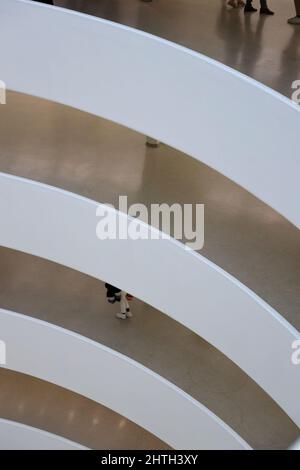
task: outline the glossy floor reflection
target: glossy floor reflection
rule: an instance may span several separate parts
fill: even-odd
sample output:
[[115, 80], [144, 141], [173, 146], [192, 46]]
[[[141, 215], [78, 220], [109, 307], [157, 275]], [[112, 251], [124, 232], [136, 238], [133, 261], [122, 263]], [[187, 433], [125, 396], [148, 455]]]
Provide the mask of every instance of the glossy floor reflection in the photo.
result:
[[0, 368], [0, 417], [32, 426], [69, 439], [82, 444], [91, 449], [168, 449], [169, 447], [154, 436], [130, 421], [106, 408], [82, 396], [47, 382], [22, 374]]
[[226, 178], [202, 164], [163, 144], [157, 149], [147, 149], [144, 137], [130, 130], [84, 113], [53, 103], [9, 92], [7, 105], [0, 107], [0, 171], [14, 174], [50, 184], [91, 198], [97, 201], [111, 203], [117, 206], [119, 195], [128, 195], [128, 204], [139, 202], [148, 205], [154, 203], [205, 203], [205, 245], [201, 253], [243, 282], [276, 309], [296, 327], [300, 330], [300, 234], [298, 230], [275, 212]]
[[134, 359], [171, 381], [208, 407], [234, 429], [255, 448], [287, 448], [299, 435], [299, 430], [271, 399], [245, 374], [227, 358], [206, 342], [186, 328], [147, 305], [135, 299], [132, 305], [134, 317], [128, 321], [116, 320], [117, 306], [107, 304], [105, 296], [106, 292], [103, 283], [83, 274], [44, 260], [18, 252], [0, 248], [0, 303], [1, 307], [24, 313], [74, 331], [101, 343]]
[[[206, 203], [206, 240], [203, 254], [234, 275], [260, 295], [300, 329], [300, 234], [293, 226], [239, 187], [207, 167], [164, 145], [157, 149], [147, 149], [144, 144], [144, 137], [119, 126], [59, 105], [10, 92], [7, 105], [0, 108], [0, 170], [55, 185], [97, 200], [116, 204], [119, 194], [127, 195], [130, 202], [152, 203], [157, 202]], [[239, 433], [255, 448], [287, 448], [299, 435], [299, 430], [267, 395], [225, 357], [196, 335], [138, 300], [134, 301], [134, 318], [129, 322], [118, 322], [113, 315], [115, 309], [105, 303], [103, 284], [79, 273], [33, 257], [0, 248], [0, 306], [52, 322], [97, 340], [139, 361], [173, 382], [206, 405]], [[57, 4], [84, 11], [145, 30], [185, 45], [217, 59], [290, 96], [292, 81], [300, 77], [299, 44], [300, 30], [286, 24], [286, 18], [293, 14], [291, 1], [269, 0], [277, 13], [274, 18], [262, 18], [257, 15], [244, 17], [241, 11], [227, 11], [220, 0], [155, 0], [149, 4], [134, 0], [57, 0]], [[0, 416], [37, 426], [94, 448], [165, 448], [161, 442], [119, 416], [86, 399], [41, 381], [0, 369]]]
[[257, 14], [244, 15], [243, 10], [227, 10], [225, 0], [154, 0], [149, 3], [136, 0], [55, 0], [56, 5], [80, 11], [134, 27], [170, 40], [205, 54], [252, 77], [289, 97], [292, 93], [291, 84], [294, 80], [300, 79], [300, 28], [287, 24], [287, 18], [295, 15], [293, 0], [269, 0], [269, 5], [276, 13], [274, 17], [261, 16]]

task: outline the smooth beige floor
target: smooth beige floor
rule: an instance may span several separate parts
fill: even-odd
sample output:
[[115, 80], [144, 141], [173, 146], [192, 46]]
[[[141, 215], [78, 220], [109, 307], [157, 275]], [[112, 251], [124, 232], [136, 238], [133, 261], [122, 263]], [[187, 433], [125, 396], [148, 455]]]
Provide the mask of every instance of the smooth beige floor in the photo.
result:
[[300, 330], [300, 232], [275, 212], [226, 178], [202, 164], [164, 145], [157, 149], [145, 148], [144, 137], [130, 130], [84, 113], [57, 104], [10, 92], [7, 105], [0, 107], [0, 171], [6, 172], [33, 179], [66, 189], [101, 202], [117, 204], [119, 195], [127, 195], [129, 204], [138, 202], [147, 204], [154, 203], [205, 203], [205, 245], [201, 253], [243, 282], [276, 309]]
[[[164, 145], [155, 151], [144, 147], [144, 137], [126, 129], [86, 114], [51, 103], [10, 92], [7, 105], [0, 107], [0, 170], [52, 184], [103, 202], [116, 203], [119, 194], [127, 194], [130, 202], [157, 202], [206, 203], [206, 240], [203, 254], [237, 277], [283, 314], [295, 327], [300, 328], [300, 244], [299, 233], [293, 226], [239, 187], [207, 167]], [[134, 306], [135, 318], [130, 322], [120, 323], [113, 316], [114, 308], [105, 303], [102, 283], [83, 275], [39, 259], [1, 248], [0, 253], [0, 305], [50, 321], [86, 335], [130, 356], [156, 371], [178, 385], [213, 410], [256, 448], [285, 448], [299, 436], [299, 431], [280, 409], [244, 374], [221, 354], [197, 336], [160, 313], [135, 299]], [[245, 19], [241, 12], [227, 12], [217, 0], [156, 0], [151, 4], [144, 4], [138, 0], [75, 0], [60, 2], [79, 9], [83, 8], [113, 20], [139, 27], [192, 47], [248, 73], [288, 95], [290, 81], [299, 71], [297, 43], [298, 32], [283, 21], [293, 12], [288, 2], [272, 0], [280, 16], [261, 20], [258, 16]], [[42, 427], [47, 428], [47, 416]], [[57, 414], [53, 408], [53, 422]]]
[[[146, 3], [139, 0], [55, 0], [56, 5], [80, 11], [134, 27], [165, 38], [205, 54], [254, 78], [287, 96], [291, 97], [291, 82], [300, 78], [300, 28], [287, 24], [287, 18], [295, 15], [294, 4], [293, 0], [268, 0], [270, 6], [276, 13], [274, 17], [261, 16], [257, 14], [244, 15], [243, 10], [234, 10], [228, 11], [225, 6], [226, 0], [154, 0], [150, 3]], [[257, 5], [259, 0], [254, 0]]]
[[[299, 324], [299, 232], [274, 212], [228, 180], [206, 167], [164, 145], [155, 150], [145, 148], [144, 137], [124, 128], [75, 110], [24, 95], [9, 93], [7, 105], [0, 107], [0, 170], [44, 182], [105, 202], [117, 203], [118, 194], [127, 194], [130, 202], [206, 202], [206, 242], [203, 253], [253, 288], [295, 324]], [[13, 252], [2, 248], [0, 252], [0, 307], [11, 309], [55, 323], [99, 341], [139, 361], [173, 382], [206, 405], [236, 430], [255, 448], [286, 448], [299, 434], [299, 430], [275, 404], [244, 374], [221, 354], [201, 339], [167, 317], [136, 300], [134, 307], [136, 315], [132, 322], [119, 323], [113, 316], [113, 307], [106, 305], [102, 283], [83, 275], [31, 256]]]
[[[287, 448], [300, 434], [299, 430], [267, 395], [245, 374], [227, 358], [198, 336], [153, 308], [135, 299], [132, 305], [134, 316], [131, 320], [121, 321], [116, 319], [117, 306], [109, 305], [106, 301], [103, 283], [83, 274], [44, 260], [18, 252], [0, 248], [0, 303], [1, 307], [21, 312], [77, 332], [116, 350], [138, 361], [174, 383], [200, 401], [230, 425], [255, 448]], [[59, 428], [61, 420], [54, 407], [51, 420]], [[8, 414], [14, 407], [7, 398]], [[44, 426], [48, 426], [48, 416], [44, 418]], [[23, 397], [27, 399], [28, 390], [24, 390]], [[14, 401], [14, 387], [10, 390]]]
[[80, 443], [92, 449], [168, 449], [168, 446], [142, 428], [114, 412], [86, 398], [50, 383], [22, 374], [0, 368], [0, 413], [1, 417], [42, 429]]

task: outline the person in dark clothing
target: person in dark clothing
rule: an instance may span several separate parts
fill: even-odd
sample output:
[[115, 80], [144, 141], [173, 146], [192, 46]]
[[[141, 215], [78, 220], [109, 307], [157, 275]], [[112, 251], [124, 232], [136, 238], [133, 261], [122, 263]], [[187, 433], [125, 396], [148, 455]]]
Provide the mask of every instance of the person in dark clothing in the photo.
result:
[[120, 319], [124, 319], [131, 318], [132, 316], [128, 301], [132, 301], [132, 296], [121, 290], [107, 283], [106, 282], [105, 286], [107, 290], [106, 297], [108, 302], [112, 304], [116, 302], [120, 302], [120, 308], [121, 312], [116, 313], [116, 317]]
[[109, 303], [113, 304], [120, 301], [121, 291], [121, 290], [107, 283], [105, 283], [105, 287], [107, 290], [106, 296]]
[[[267, 0], [260, 0], [260, 4], [261, 6], [260, 10], [260, 14], [269, 15], [274, 15], [274, 12], [269, 9], [267, 4]], [[248, 0], [246, 1], [245, 10], [244, 8], [245, 13], [252, 12], [257, 12], [257, 9], [253, 7], [252, 2], [252, 0]]]

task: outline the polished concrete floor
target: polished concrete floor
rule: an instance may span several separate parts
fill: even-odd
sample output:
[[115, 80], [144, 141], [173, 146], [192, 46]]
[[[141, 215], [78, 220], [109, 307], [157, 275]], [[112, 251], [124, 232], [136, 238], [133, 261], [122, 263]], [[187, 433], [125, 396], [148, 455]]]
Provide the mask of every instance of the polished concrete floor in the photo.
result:
[[[107, 304], [105, 296], [105, 289], [103, 283], [80, 273], [47, 261], [18, 252], [0, 248], [0, 303], [1, 307], [21, 312], [66, 328], [79, 333], [114, 349], [138, 361], [174, 383], [204, 404], [230, 425], [255, 448], [287, 448], [300, 434], [299, 430], [280, 409], [254, 382], [227, 358], [195, 334], [163, 314], [135, 299], [132, 305], [134, 316], [131, 320], [121, 321], [114, 318], [118, 307]], [[12, 404], [7, 394], [8, 418], [14, 408], [14, 387], [11, 390]], [[51, 420], [59, 428], [61, 419], [54, 406]], [[48, 416], [40, 420], [40, 427], [48, 426]], [[6, 376], [0, 376], [0, 391], [5, 384]], [[22, 397], [27, 401], [28, 389], [23, 391]], [[5, 403], [0, 409], [0, 414], [5, 407]]]
[[10, 173], [40, 181], [69, 190], [101, 202], [107, 202], [117, 205], [119, 195], [127, 195], [129, 204], [138, 202], [147, 204], [154, 203], [205, 203], [205, 245], [201, 253], [239, 279], [276, 309], [296, 327], [300, 330], [300, 232], [275, 212], [226, 178], [202, 164], [164, 145], [157, 149], [148, 149], [144, 143], [144, 137], [134, 132], [106, 121], [60, 105], [18, 94], [9, 93], [7, 105], [0, 107], [0, 171]]
[[140, 427], [114, 412], [86, 398], [44, 381], [25, 375], [0, 368], [0, 417], [8, 419], [51, 432], [82, 444], [91, 449], [168, 449], [168, 446]]
[[[136, 202], [204, 202], [206, 206], [206, 240], [203, 254], [236, 276], [261, 295], [295, 324], [299, 326], [300, 240], [298, 231], [280, 216], [230, 181], [205, 166], [162, 144], [158, 149], [147, 149], [143, 136], [106, 121], [57, 104], [10, 92], [6, 106], [0, 107], [0, 171], [45, 182], [103, 202], [117, 203], [119, 194], [128, 195], [129, 203]], [[205, 404], [238, 432], [255, 448], [285, 448], [298, 437], [299, 431], [271, 399], [231, 362], [200, 338], [159, 312], [136, 300], [134, 304], [135, 318], [130, 322], [120, 323], [114, 317], [114, 308], [106, 304], [102, 283], [76, 272], [34, 257], [1, 248], [0, 253], [0, 306], [55, 323], [92, 338], [128, 355], [162, 375]]]
[[[102, 202], [117, 203], [119, 194], [128, 195], [129, 203], [140, 202], [147, 204], [157, 202], [206, 203], [205, 245], [202, 253], [239, 279], [261, 296], [300, 330], [300, 232], [280, 216], [233, 183], [207, 167], [164, 145], [156, 149], [145, 148], [143, 136], [103, 120], [56, 104], [10, 92], [7, 105], [0, 107], [0, 171], [31, 178], [69, 190]], [[0, 248], [0, 306], [50, 321], [88, 336], [130, 356], [164, 376], [201, 401], [236, 430], [255, 448], [285, 448], [299, 436], [299, 431], [269, 397], [233, 364], [206, 342], [172, 320], [139, 301], [134, 301], [135, 318], [131, 321], [120, 323], [114, 317], [114, 308], [105, 303], [103, 284], [79, 273], [33, 257]], [[278, 14], [275, 18], [245, 17], [240, 12], [224, 10], [222, 2], [214, 0], [154, 0], [152, 4], [144, 4], [138, 0], [68, 0], [57, 2], [155, 33], [194, 48], [249, 74], [289, 96], [290, 81], [299, 78], [298, 35], [300, 31], [285, 24], [285, 17], [292, 14], [291, 2], [271, 0]], [[48, 429], [47, 416], [39, 426]], [[53, 423], [57, 413], [53, 407]]]
[[269, 0], [269, 4], [276, 14], [273, 18], [257, 15], [244, 15], [242, 10], [226, 10], [226, 0], [154, 0], [150, 3], [146, 3], [139, 0], [55, 0], [56, 5], [84, 12], [137, 28], [165, 38], [205, 54], [252, 77], [289, 97], [292, 93], [291, 84], [295, 79], [300, 79], [300, 29], [286, 23], [287, 18], [295, 15], [293, 0]]

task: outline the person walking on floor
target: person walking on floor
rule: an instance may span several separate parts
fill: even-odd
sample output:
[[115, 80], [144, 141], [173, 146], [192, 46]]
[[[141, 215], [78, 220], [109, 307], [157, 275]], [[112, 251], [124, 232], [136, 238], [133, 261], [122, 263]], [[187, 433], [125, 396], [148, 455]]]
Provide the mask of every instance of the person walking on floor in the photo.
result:
[[296, 16], [289, 19], [288, 22], [290, 24], [296, 25], [300, 25], [300, 0], [294, 0], [296, 12]]
[[132, 296], [129, 294], [107, 283], [106, 282], [105, 286], [107, 290], [106, 296], [109, 303], [113, 304], [116, 302], [120, 302], [120, 312], [117, 313], [116, 316], [119, 319], [123, 319], [132, 318], [132, 314], [128, 301], [132, 301]]

